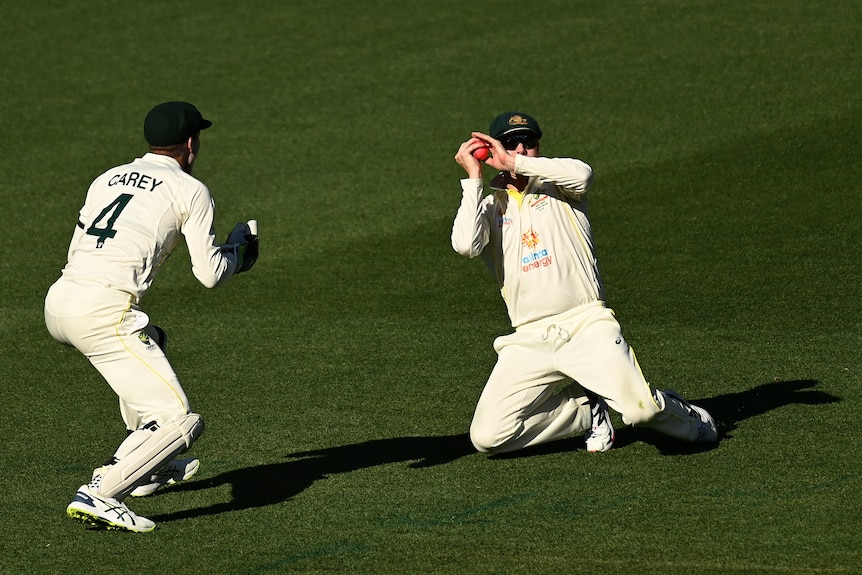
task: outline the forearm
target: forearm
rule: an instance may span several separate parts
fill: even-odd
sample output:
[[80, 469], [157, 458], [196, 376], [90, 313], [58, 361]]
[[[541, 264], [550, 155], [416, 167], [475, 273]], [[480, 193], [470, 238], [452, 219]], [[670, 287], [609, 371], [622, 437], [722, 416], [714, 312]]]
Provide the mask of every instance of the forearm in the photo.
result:
[[550, 182], [564, 189], [570, 193], [583, 194], [588, 190], [592, 182], [592, 170], [590, 166], [581, 160], [570, 158], [557, 158], [533, 157], [518, 155], [515, 159], [515, 173], [539, 178], [543, 182]]
[[467, 257], [475, 257], [481, 253], [488, 241], [489, 230], [482, 200], [483, 190], [483, 183], [481, 178], [470, 178], [461, 180], [462, 192], [462, 199], [454, 221], [451, 236], [452, 247], [458, 253]]
[[194, 197], [188, 208], [188, 215], [181, 228], [188, 248], [192, 266], [192, 272], [201, 284], [208, 288], [216, 287], [228, 279], [236, 270], [241, 263], [239, 256], [234, 250], [226, 250], [217, 242], [214, 229], [215, 207], [208, 190], [203, 186]]
[[214, 288], [221, 284], [234, 274], [240, 264], [239, 257], [234, 249], [224, 250], [213, 241], [206, 247], [202, 249], [194, 249], [187, 235], [187, 242], [192, 262], [192, 272], [201, 284], [208, 288]]

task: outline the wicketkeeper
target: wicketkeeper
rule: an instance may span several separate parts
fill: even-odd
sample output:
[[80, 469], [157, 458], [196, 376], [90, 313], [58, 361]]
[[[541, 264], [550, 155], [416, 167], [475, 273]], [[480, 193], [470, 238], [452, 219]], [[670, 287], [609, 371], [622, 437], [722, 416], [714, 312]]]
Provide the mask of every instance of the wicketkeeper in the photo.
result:
[[155, 106], [144, 119], [144, 133], [150, 152], [127, 164], [114, 167], [95, 179], [89, 188], [75, 228], [61, 277], [49, 289], [45, 302], [45, 321], [50, 334], [58, 341], [75, 347], [92, 363], [119, 397], [120, 412], [127, 429], [127, 437], [105, 464], [95, 469], [90, 482], [81, 486], [67, 509], [68, 516], [95, 526], [139, 532], [151, 531], [156, 524], [135, 514], [122, 502], [130, 495], [148, 495], [163, 486], [192, 477], [199, 467], [198, 459], [177, 459], [200, 435], [204, 426], [201, 416], [191, 411], [188, 399], [166, 355], [167, 338], [164, 330], [152, 324], [139, 305], [161, 266], [183, 236], [187, 244], [194, 276], [207, 288], [218, 286], [231, 276], [251, 269], [258, 256], [257, 222], [237, 224], [224, 245], [216, 242], [214, 228], [214, 203], [208, 187], [190, 174], [200, 149], [200, 132], [213, 124], [187, 102], [168, 102]]

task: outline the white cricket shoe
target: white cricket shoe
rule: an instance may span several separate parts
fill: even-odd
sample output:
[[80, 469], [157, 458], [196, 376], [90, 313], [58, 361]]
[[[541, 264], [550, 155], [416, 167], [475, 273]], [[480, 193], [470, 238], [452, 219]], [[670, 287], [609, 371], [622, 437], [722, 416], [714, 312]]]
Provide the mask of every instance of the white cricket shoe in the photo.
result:
[[148, 532], [153, 530], [155, 526], [154, 522], [144, 517], [137, 516], [124, 504], [118, 500], [97, 495], [86, 483], [80, 487], [72, 501], [67, 508], [67, 516], [92, 526], [113, 530], [123, 530], [135, 532]]
[[172, 460], [152, 475], [149, 482], [135, 488], [130, 495], [136, 497], [141, 497], [150, 495], [163, 486], [172, 485], [180, 481], [186, 480], [193, 476], [199, 469], [200, 463], [198, 459], [191, 458]]
[[586, 447], [588, 452], [605, 452], [612, 448], [615, 437], [615, 431], [612, 425], [609, 414], [607, 405], [603, 398], [590, 394], [588, 396], [590, 400], [592, 416], [592, 424], [591, 429], [587, 434], [585, 438]]
[[694, 442], [714, 442], [718, 440], [718, 431], [715, 422], [709, 413], [704, 409], [694, 405], [687, 401], [677, 392], [671, 389], [666, 389], [664, 394], [677, 400], [690, 410], [690, 415], [697, 419], [698, 431], [698, 435]]

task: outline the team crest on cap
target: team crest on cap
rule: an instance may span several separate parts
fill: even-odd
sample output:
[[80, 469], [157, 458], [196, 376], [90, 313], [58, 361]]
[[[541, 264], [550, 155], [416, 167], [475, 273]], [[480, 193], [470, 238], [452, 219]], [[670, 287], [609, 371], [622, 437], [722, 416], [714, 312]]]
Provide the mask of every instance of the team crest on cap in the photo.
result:
[[521, 126], [528, 126], [528, 122], [525, 118], [517, 114], [510, 117], [508, 121], [509, 125], [514, 127]]

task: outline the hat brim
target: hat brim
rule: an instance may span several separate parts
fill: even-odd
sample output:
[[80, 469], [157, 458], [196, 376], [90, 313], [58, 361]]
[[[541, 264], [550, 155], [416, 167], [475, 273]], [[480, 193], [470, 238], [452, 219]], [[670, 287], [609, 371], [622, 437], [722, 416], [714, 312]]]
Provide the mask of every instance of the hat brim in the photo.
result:
[[535, 130], [531, 128], [527, 127], [517, 127], [501, 133], [494, 138], [500, 139], [508, 135], [519, 133], [529, 133], [534, 135], [538, 138], [541, 139], [541, 134]]

